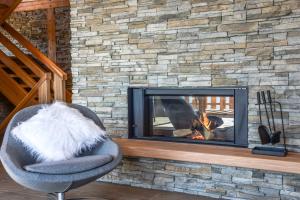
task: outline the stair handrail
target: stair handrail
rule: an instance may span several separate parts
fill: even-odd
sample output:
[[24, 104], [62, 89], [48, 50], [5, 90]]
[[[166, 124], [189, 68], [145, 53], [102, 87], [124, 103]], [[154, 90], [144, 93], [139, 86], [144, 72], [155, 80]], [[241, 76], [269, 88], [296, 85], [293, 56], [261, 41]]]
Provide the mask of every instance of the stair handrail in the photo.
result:
[[5, 22], [1, 25], [4, 30], [5, 30], [15, 39], [25, 48], [35, 57], [49, 69], [50, 71], [64, 80], [67, 80], [67, 74], [54, 62], [45, 55], [38, 49], [29, 41], [22, 35], [6, 22]]
[[45, 55], [28, 40], [11, 26], [6, 22], [5, 22], [0, 26], [8, 33], [20, 44], [26, 49], [48, 69], [46, 70], [48, 70], [53, 73], [53, 83], [54, 99], [57, 100], [65, 101], [67, 96], [66, 87], [67, 74], [54, 62]]
[[43, 77], [38, 81], [30, 91], [20, 102], [6, 118], [1, 122], [0, 127], [0, 134], [3, 133], [9, 122], [16, 113], [28, 105], [36, 96], [40, 89], [43, 85], [44, 84], [51, 79], [51, 75], [49, 73], [45, 73]]

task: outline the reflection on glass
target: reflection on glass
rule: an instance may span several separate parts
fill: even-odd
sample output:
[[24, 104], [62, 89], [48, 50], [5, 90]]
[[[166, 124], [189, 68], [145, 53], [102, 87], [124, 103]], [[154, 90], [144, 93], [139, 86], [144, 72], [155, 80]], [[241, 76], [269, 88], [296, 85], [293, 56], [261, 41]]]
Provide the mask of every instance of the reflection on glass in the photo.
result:
[[152, 126], [151, 136], [172, 137], [184, 138], [194, 140], [210, 140], [232, 142], [234, 141], [234, 97], [230, 96], [150, 96], [150, 112], [152, 117], [150, 117], [150, 123]]

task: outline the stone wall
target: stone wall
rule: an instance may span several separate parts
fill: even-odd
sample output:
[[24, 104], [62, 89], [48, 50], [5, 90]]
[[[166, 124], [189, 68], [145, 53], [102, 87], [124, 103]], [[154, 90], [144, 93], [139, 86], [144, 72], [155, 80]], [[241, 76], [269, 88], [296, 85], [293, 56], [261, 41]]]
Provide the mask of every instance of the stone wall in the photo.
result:
[[[48, 48], [47, 25], [47, 14], [46, 10], [35, 10], [37, 11], [21, 12], [13, 13], [8, 20], [9, 25], [10, 24], [45, 54], [47, 55]], [[70, 40], [71, 36], [70, 31], [70, 8], [57, 8], [55, 12], [56, 17], [57, 41], [57, 62], [69, 75], [71, 78], [71, 73], [70, 69], [71, 67]], [[9, 110], [13, 107], [7, 103], [7, 101], [0, 96], [0, 104], [7, 108], [4, 110]], [[9, 112], [0, 112], [0, 119], [4, 118]], [[71, 79], [70, 77], [68, 84], [69, 87], [71, 87]]]
[[[300, 1], [296, 0], [155, 0], [81, 1], [71, 0], [72, 64], [74, 103], [85, 105], [94, 110], [103, 121], [109, 133], [114, 136], [127, 136], [127, 87], [132, 86], [170, 87], [249, 86], [249, 147], [253, 147], [259, 143], [257, 132], [258, 121], [255, 95], [257, 90], [271, 89], [274, 95], [283, 105], [288, 147], [291, 151], [300, 151], [300, 77], [300, 36]], [[176, 186], [176, 178], [170, 170], [157, 171], [155, 167], [163, 165], [166, 161], [149, 160], [149, 167], [147, 173], [141, 172], [140, 161], [130, 160], [125, 159], [126, 167], [122, 167], [114, 172], [113, 181], [128, 184], [145, 185], [151, 187], [160, 187], [159, 182], [154, 180], [150, 181], [143, 176], [160, 176], [161, 173], [171, 177], [162, 188], [173, 190], [180, 188]], [[245, 183], [245, 190], [253, 191], [257, 195], [265, 194], [266, 198], [273, 199], [272, 193], [273, 189], [268, 186], [267, 178], [261, 178], [261, 188]], [[298, 187], [291, 187], [291, 193], [296, 192], [296, 198], [291, 194], [286, 194], [281, 181], [281, 186], [273, 191], [278, 195], [274, 199], [279, 199], [279, 193], [283, 196], [288, 195], [290, 199], [300, 199]], [[236, 191], [236, 198], [239, 187], [233, 178], [227, 180], [222, 187], [227, 193], [223, 196], [228, 196], [231, 190]], [[202, 187], [202, 183], [207, 187], [217, 184], [216, 180], [211, 178], [209, 182], [202, 182], [186, 179], [186, 187]], [[179, 177], [187, 177], [186, 173], [176, 172]], [[260, 172], [265, 177], [274, 176], [267, 172]], [[255, 170], [245, 170], [247, 174], [256, 174]], [[214, 191], [200, 189], [208, 195]], [[179, 163], [188, 169], [190, 165], [186, 163]], [[275, 174], [283, 179], [289, 175]], [[228, 169], [221, 166], [208, 166], [214, 168]], [[266, 192], [260, 192], [264, 187]]]
[[197, 163], [177, 162], [161, 160], [139, 158], [125, 158], [120, 166], [110, 174], [102, 178], [101, 181], [131, 185], [131, 186], [149, 188], [163, 190], [180, 192], [217, 198], [241, 200], [242, 199], [267, 200], [299, 200], [300, 196], [299, 187], [300, 175], [288, 174], [283, 174], [265, 171], [223, 166], [202, 164]]
[[95, 111], [103, 120], [110, 133], [116, 135], [121, 135], [127, 132], [127, 86], [147, 86], [158, 87], [162, 86], [181, 87], [226, 86], [249, 86], [249, 139], [250, 147], [258, 143], [257, 126], [258, 119], [257, 114], [255, 91], [262, 89], [269, 89], [276, 93], [276, 98], [283, 103], [289, 148], [298, 151], [300, 144], [300, 102], [299, 91], [300, 81], [299, 77], [300, 27], [300, 1], [264, 0], [237, 0], [214, 1], [202, 0], [145, 0], [139, 1], [133, 0], [107, 1], [99, 2], [89, 1], [84, 3], [71, 0], [72, 59], [74, 102], [86, 105]]
[[2, 122], [8, 114], [12, 111], [13, 107], [13, 106], [0, 92], [0, 122]]

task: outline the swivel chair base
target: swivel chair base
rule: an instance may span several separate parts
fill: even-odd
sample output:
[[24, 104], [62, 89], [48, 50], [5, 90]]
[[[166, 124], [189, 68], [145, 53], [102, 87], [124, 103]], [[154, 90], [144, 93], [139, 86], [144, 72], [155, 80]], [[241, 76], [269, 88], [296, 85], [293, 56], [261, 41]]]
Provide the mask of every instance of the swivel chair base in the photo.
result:
[[57, 195], [57, 199], [60, 200], [64, 200], [65, 198], [65, 197], [64, 193], [58, 193]]
[[65, 200], [65, 193], [48, 193], [47, 198], [49, 200]]

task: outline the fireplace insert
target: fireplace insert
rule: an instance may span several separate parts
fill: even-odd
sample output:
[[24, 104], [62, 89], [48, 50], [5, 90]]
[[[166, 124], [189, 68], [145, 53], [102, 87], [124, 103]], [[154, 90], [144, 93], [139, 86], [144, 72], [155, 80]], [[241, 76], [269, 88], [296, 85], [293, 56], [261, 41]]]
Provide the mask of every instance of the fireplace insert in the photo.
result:
[[140, 139], [168, 141], [207, 144], [214, 144], [247, 147], [248, 143], [248, 92], [247, 87], [236, 87], [234, 88], [138, 88], [128, 88], [128, 96], [129, 138]]

